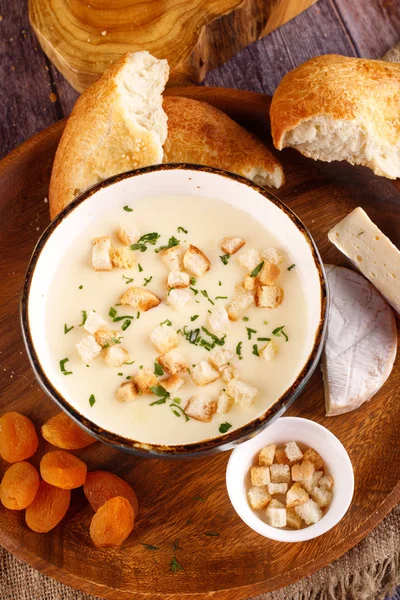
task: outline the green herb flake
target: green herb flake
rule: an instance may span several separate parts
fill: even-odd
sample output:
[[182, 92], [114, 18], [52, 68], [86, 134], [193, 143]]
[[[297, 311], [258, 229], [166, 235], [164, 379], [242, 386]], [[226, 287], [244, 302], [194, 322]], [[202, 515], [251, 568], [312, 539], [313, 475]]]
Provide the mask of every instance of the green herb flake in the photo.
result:
[[258, 337], [257, 340], [260, 341], [271, 341], [271, 338], [265, 337]]
[[64, 376], [69, 375], [74, 373], [71, 371], [67, 371], [65, 367], [65, 365], [69, 360], [69, 358], [65, 358], [59, 361], [61, 373], [62, 372]]
[[286, 269], [289, 271], [293, 269], [293, 268], [297, 265], [293, 264], [291, 265]]
[[108, 316], [110, 316], [113, 320], [116, 317], [117, 313], [118, 312], [114, 309], [116, 308], [111, 307], [109, 311]]
[[176, 556], [173, 556], [172, 560], [171, 561], [170, 568], [173, 573], [181, 571], [184, 571], [183, 567], [177, 562]]
[[126, 379], [128, 380], [132, 379], [132, 376], [127, 376]]
[[171, 236], [168, 241], [168, 245], [164, 245], [159, 247], [160, 248], [155, 249], [155, 252], [158, 253], [162, 250], [171, 248], [179, 245], [180, 244], [180, 240], [178, 240], [175, 236]]
[[159, 405], [167, 403], [166, 402], [166, 397], [162, 398], [160, 398], [160, 399], [151, 403], [150, 404], [149, 406]]
[[190, 321], [192, 322], [196, 320], [199, 316], [200, 315], [194, 315], [190, 317]]
[[357, 235], [357, 237], [359, 237], [365, 233], [365, 230], [361, 230]]
[[237, 344], [236, 349], [236, 354], [240, 357], [241, 357], [242, 349], [242, 341], [241, 341]]
[[168, 319], [166, 319], [166, 320], [160, 323], [160, 325], [164, 325], [165, 324], [169, 326], [172, 326], [172, 321]]
[[243, 317], [242, 320], [246, 322], [250, 321], [249, 320], [249, 318], [247, 317]]
[[122, 363], [126, 365], [131, 365], [135, 363], [135, 360], [134, 360], [130, 362], [128, 362]]
[[193, 499], [201, 502], [206, 502], [206, 499], [200, 496], [200, 495], [197, 495], [193, 496]]
[[205, 534], [204, 535], [212, 537], [219, 537], [220, 535], [220, 533], [216, 532], [205, 532]]
[[153, 277], [153, 276], [148, 277], [150, 278], [145, 278], [144, 281], [143, 286], [147, 286], [148, 283], [150, 283]]
[[127, 205], [126, 204], [123, 208], [123, 210], [125, 210], [127, 212], [133, 212], [133, 209], [131, 208]]
[[219, 427], [219, 432], [223, 434], [227, 432], [232, 426], [233, 425], [227, 422], [223, 422]]
[[267, 325], [268, 325], [268, 321], [266, 320], [264, 320], [264, 324]]
[[133, 282], [134, 280], [134, 278], [130, 278], [124, 275], [122, 275], [122, 278], [126, 280], [126, 284], [129, 284]]
[[64, 324], [64, 334], [66, 334], [74, 328], [74, 326], [72, 326], [68, 328], [67, 324]]
[[272, 334], [278, 337], [281, 337], [281, 335], [285, 337], [285, 341], [287, 342], [289, 340], [288, 336], [284, 330], [284, 327], [286, 326], [280, 326], [273, 330]]
[[89, 403], [92, 408], [94, 404], [95, 404], [96, 400], [94, 395], [92, 393], [89, 398]]
[[253, 347], [252, 354], [259, 357], [259, 353], [257, 344], [254, 344]]
[[144, 253], [147, 249], [147, 244], [155, 245], [160, 236], [161, 235], [155, 232], [151, 232], [151, 233], [144, 234], [144, 235], [140, 237], [137, 243], [133, 244], [130, 246], [131, 250], [139, 250]]
[[198, 290], [192, 287], [188, 288], [193, 291], [194, 295], [197, 295], [199, 293]]
[[87, 319], [87, 312], [86, 310], [82, 310], [81, 312], [82, 316], [82, 323], [78, 326], [83, 326], [85, 323]]
[[139, 319], [141, 314], [139, 310], [137, 313], [137, 314], [136, 318]]
[[143, 271], [143, 267], [138, 263], [138, 268], [139, 272], [142, 272]]
[[169, 398], [170, 396], [169, 392], [162, 386], [160, 385], [156, 385], [158, 386], [153, 386], [150, 388], [151, 392], [158, 396], [166, 398]]
[[154, 365], [154, 374], [157, 376], [162, 376], [164, 373], [164, 371], [161, 365], [157, 362], [155, 362]]
[[126, 319], [122, 325], [121, 328], [122, 331], [124, 331], [130, 326], [132, 321], [130, 319]]
[[181, 414], [185, 417], [185, 421], [187, 422], [190, 420], [184, 409], [178, 404], [173, 402], [174, 403], [170, 404], [170, 407], [173, 413], [178, 417], [182, 416], [181, 415]]
[[181, 232], [187, 234], [188, 234], [188, 231], [184, 228], [181, 226], [180, 225], [177, 229], [178, 233]]
[[263, 261], [258, 265], [256, 266], [252, 272], [251, 271], [250, 277], [255, 278], [253, 277], [257, 277], [257, 276], [261, 270], [264, 264], [264, 261]]
[[207, 291], [205, 290], [201, 290], [202, 295], [213, 305], [215, 305], [215, 302], [210, 299]]
[[193, 277], [190, 277], [190, 283], [192, 286], [196, 284], [196, 280], [197, 281], [195, 277], [191, 276]]
[[220, 257], [220, 258], [222, 262], [224, 265], [228, 265], [228, 262], [231, 256], [232, 255], [226, 254], [221, 256]]
[[123, 376], [123, 374], [124, 373], [120, 372], [119, 371], [118, 376]]
[[156, 551], [160, 550], [160, 548], [154, 545], [147, 544], [145, 543], [141, 543], [142, 546], [146, 549], [150, 551]]
[[257, 331], [251, 328], [247, 327], [246, 328], [247, 332], [248, 340], [251, 340], [252, 339], [252, 335], [253, 333], [256, 334], [257, 332]]
[[219, 286], [222, 286], [222, 282], [220, 280], [218, 283]]
[[80, 285], [78, 289], [83, 289], [83, 285]]

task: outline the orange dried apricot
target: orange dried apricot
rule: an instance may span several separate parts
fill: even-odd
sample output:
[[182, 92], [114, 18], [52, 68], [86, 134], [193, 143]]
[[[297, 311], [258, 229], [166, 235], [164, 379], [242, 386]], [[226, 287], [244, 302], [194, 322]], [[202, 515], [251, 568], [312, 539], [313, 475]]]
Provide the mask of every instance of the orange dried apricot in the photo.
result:
[[84, 448], [97, 441], [85, 431], [69, 417], [65, 413], [61, 412], [48, 420], [45, 424], [42, 425], [41, 432], [44, 439], [53, 445], [66, 450], [74, 450]]
[[88, 472], [84, 488], [84, 493], [92, 508], [96, 513], [109, 499], [119, 496], [126, 498], [130, 503], [133, 509], [136, 518], [139, 508], [138, 501], [135, 493], [129, 484], [115, 474], [105, 471]]
[[0, 419], [0, 455], [6, 461], [11, 463], [18, 462], [28, 459], [36, 452], [38, 445], [38, 439], [35, 428], [31, 420], [25, 416], [15, 412], [10, 412], [3, 415]]
[[39, 487], [39, 475], [34, 466], [27, 462], [20, 462], [14, 464], [8, 468], [4, 475], [0, 485], [0, 500], [5, 507], [12, 510], [20, 510], [24, 509], [33, 502]]
[[25, 518], [27, 526], [34, 531], [38, 533], [45, 533], [53, 529], [64, 517], [69, 507], [71, 494], [70, 490], [64, 490], [50, 485], [44, 481], [41, 481], [36, 495], [34, 501], [26, 508]]
[[93, 542], [96, 547], [118, 546], [122, 544], [132, 531], [134, 523], [134, 514], [132, 506], [126, 498], [118, 496], [107, 501], [95, 514], [92, 519], [90, 527], [90, 535]]
[[40, 472], [42, 477], [47, 483], [59, 488], [70, 490], [81, 486], [85, 483], [87, 471], [87, 467], [85, 463], [78, 458], [68, 452], [61, 450], [50, 452], [44, 455], [40, 463]]

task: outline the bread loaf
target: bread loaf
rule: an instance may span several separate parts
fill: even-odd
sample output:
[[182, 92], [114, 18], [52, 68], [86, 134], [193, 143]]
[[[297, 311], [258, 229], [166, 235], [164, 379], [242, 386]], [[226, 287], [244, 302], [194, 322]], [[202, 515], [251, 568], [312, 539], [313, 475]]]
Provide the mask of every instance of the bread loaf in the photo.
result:
[[283, 78], [273, 97], [270, 112], [273, 142], [278, 150], [289, 146], [295, 148], [308, 157], [329, 162], [336, 160], [346, 160], [352, 164], [367, 166], [379, 175], [394, 179], [400, 176], [400, 64], [374, 60], [352, 58], [336, 55], [327, 55], [313, 58], [289, 73]]

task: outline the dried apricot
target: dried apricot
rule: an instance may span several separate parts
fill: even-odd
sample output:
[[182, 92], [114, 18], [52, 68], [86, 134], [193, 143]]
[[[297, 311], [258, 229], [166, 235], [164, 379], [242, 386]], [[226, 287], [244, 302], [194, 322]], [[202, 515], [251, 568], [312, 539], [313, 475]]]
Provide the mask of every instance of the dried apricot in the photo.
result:
[[27, 507], [25, 515], [26, 523], [30, 529], [38, 533], [44, 533], [53, 529], [64, 517], [69, 507], [71, 494], [70, 490], [64, 490], [50, 485], [44, 481], [41, 481], [35, 498], [31, 504]]
[[39, 487], [39, 475], [34, 466], [27, 462], [20, 462], [14, 464], [8, 468], [4, 475], [0, 485], [0, 500], [5, 507], [12, 510], [20, 510], [24, 509], [33, 502]]
[[0, 454], [3, 459], [10, 463], [19, 462], [28, 459], [36, 452], [38, 445], [38, 439], [34, 425], [29, 418], [16, 412], [10, 412], [3, 415], [0, 419]]
[[80, 449], [88, 446], [97, 440], [94, 438], [85, 431], [69, 417], [65, 413], [61, 412], [48, 420], [41, 428], [41, 432], [44, 439], [53, 445], [66, 450], [71, 450]]
[[95, 512], [109, 500], [114, 497], [119, 496], [126, 498], [130, 503], [134, 511], [135, 518], [137, 516], [139, 508], [138, 501], [135, 493], [129, 484], [115, 474], [105, 471], [88, 472], [84, 488], [84, 493], [92, 508]]
[[78, 458], [68, 452], [61, 450], [50, 452], [44, 455], [40, 463], [40, 472], [43, 479], [48, 483], [56, 487], [70, 490], [81, 486], [85, 483], [87, 471], [87, 467], [85, 463]]
[[126, 498], [118, 496], [107, 501], [95, 514], [92, 519], [90, 527], [90, 535], [93, 542], [96, 547], [118, 546], [122, 544], [132, 531], [134, 523], [134, 514], [132, 506]]

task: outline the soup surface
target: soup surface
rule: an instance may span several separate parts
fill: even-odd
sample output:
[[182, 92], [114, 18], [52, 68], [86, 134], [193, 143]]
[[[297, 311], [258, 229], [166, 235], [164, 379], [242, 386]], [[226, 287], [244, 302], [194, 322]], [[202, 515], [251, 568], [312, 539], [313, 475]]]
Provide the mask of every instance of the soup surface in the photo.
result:
[[[45, 299], [47, 306], [47, 337], [58, 373], [57, 388], [78, 411], [103, 428], [140, 442], [170, 445], [190, 443], [217, 437], [224, 431], [238, 428], [261, 414], [290, 387], [305, 361], [304, 348], [307, 326], [307, 310], [302, 282], [295, 267], [296, 257], [288, 255], [287, 250], [278, 243], [274, 235], [248, 214], [219, 200], [198, 197], [176, 196], [160, 196], [140, 200], [122, 210], [114, 210], [87, 229], [85, 233], [63, 258]], [[186, 420], [184, 413], [169, 406], [178, 397], [182, 407], [195, 394], [206, 395], [216, 399], [227, 386], [221, 379], [202, 387], [194, 384], [188, 372], [180, 374], [186, 383], [165, 402], [154, 404], [158, 397], [153, 394], [142, 394], [132, 402], [117, 402], [116, 393], [121, 384], [129, 380], [142, 368], [155, 369], [155, 360], [160, 354], [150, 340], [151, 331], [166, 320], [176, 330], [180, 330], [178, 350], [185, 358], [190, 368], [209, 356], [204, 346], [193, 344], [183, 335], [200, 327], [200, 335], [212, 344], [214, 339], [201, 330], [202, 326], [213, 334], [209, 321], [210, 313], [218, 306], [228, 307], [237, 286], [248, 273], [238, 262], [238, 258], [253, 248], [260, 252], [269, 247], [276, 248], [283, 256], [276, 285], [284, 289], [284, 301], [276, 308], [260, 308], [253, 304], [238, 321], [230, 323], [226, 335], [216, 334], [223, 344], [221, 348], [231, 350], [234, 356], [231, 362], [238, 370], [239, 379], [258, 389], [255, 401], [248, 407], [235, 403], [227, 414], [216, 413], [209, 423], [192, 418]], [[202, 250], [211, 262], [211, 268], [191, 285], [193, 297], [184, 308], [178, 310], [167, 304], [168, 290], [166, 284], [168, 269], [156, 249], [167, 244], [173, 235], [186, 250], [190, 243]], [[110, 236], [113, 247], [122, 245], [116, 234], [121, 223], [134, 225], [142, 235], [156, 231], [160, 236], [155, 245], [147, 244], [146, 252], [136, 251], [136, 265], [131, 269], [114, 268], [110, 271], [94, 271], [91, 261], [92, 239], [101, 236]], [[120, 345], [129, 352], [129, 363], [116, 368], [107, 366], [102, 355], [85, 365], [80, 358], [75, 345], [88, 335], [82, 324], [85, 317], [92, 310], [97, 312], [121, 338]], [[161, 304], [143, 313], [119, 304], [121, 296], [132, 285], [151, 291], [161, 299]], [[220, 243], [225, 236], [240, 236], [247, 243], [235, 254], [225, 259]], [[277, 352], [268, 362], [257, 355], [267, 343], [266, 338], [273, 339]], [[123, 331], [125, 320], [113, 321], [112, 315], [132, 317], [129, 326]], [[65, 359], [64, 372], [57, 365]], [[165, 375], [158, 376], [160, 386]]]

